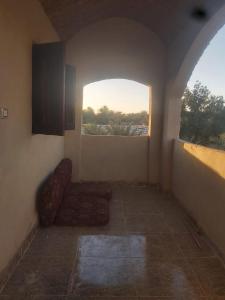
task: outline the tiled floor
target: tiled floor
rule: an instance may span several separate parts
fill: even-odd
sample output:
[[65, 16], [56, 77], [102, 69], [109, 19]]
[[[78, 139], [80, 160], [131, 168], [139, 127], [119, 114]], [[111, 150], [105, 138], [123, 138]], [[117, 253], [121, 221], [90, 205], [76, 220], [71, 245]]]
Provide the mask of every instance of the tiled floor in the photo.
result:
[[83, 300], [87, 299], [98, 300], [136, 300], [198, 300], [225, 300], [225, 270], [220, 260], [204, 238], [198, 234], [196, 229], [184, 212], [171, 198], [151, 189], [144, 187], [118, 186], [114, 188], [113, 198], [111, 202], [111, 221], [109, 225], [99, 228], [66, 228], [54, 227], [39, 231], [30, 248], [3, 291], [0, 300], [19, 300], [24, 299], [41, 300]]

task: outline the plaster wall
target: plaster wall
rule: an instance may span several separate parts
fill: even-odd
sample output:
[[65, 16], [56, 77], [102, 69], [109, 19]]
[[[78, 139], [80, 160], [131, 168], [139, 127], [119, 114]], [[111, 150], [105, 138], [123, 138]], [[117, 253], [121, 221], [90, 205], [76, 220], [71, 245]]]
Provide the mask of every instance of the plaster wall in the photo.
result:
[[[90, 26], [76, 34], [67, 44], [66, 57], [68, 62], [76, 67], [76, 96], [75, 103], [76, 131], [71, 131], [66, 133], [65, 142], [65, 156], [72, 158], [74, 169], [73, 180], [81, 180], [81, 175], [87, 172], [82, 170], [84, 161], [82, 157], [83, 149], [81, 134], [81, 121], [82, 109], [83, 87], [88, 84], [100, 80], [114, 78], [122, 78], [136, 81], [146, 85], [151, 86], [151, 121], [152, 127], [149, 142], [149, 156], [145, 158], [145, 162], [149, 170], [149, 182], [154, 183], [159, 183], [160, 155], [161, 132], [162, 122], [162, 101], [164, 80], [165, 62], [165, 50], [163, 45], [159, 38], [143, 25], [125, 18], [112, 18], [100, 22]], [[117, 144], [117, 138], [113, 140]], [[125, 179], [129, 180], [130, 175]], [[112, 159], [109, 155], [108, 160]], [[130, 177], [134, 178], [135, 174]], [[118, 144], [116, 147], [122, 146]]]
[[192, 144], [177, 140], [174, 146], [172, 191], [175, 195], [209, 237], [217, 246], [225, 256], [225, 237], [224, 233], [225, 223], [225, 170], [225, 152]]
[[32, 114], [31, 110], [32, 104], [31, 100], [32, 86], [32, 42], [48, 42], [58, 40], [58, 37], [44, 13], [38, 1], [34, 0], [0, 0], [0, 35], [1, 39], [0, 48], [0, 89], [1, 93], [0, 102], [0, 107], [4, 107], [8, 108], [9, 115], [7, 119], [0, 119], [0, 134], [1, 138], [0, 155], [0, 267], [0, 271], [4, 269], [10, 260], [14, 255], [37, 220], [35, 208], [35, 197], [37, 189], [42, 180], [49, 174], [64, 155], [64, 139], [60, 137], [37, 135], [31, 135]]
[[104, 136], [96, 136], [82, 135], [82, 160], [81, 179], [88, 181], [117, 181], [140, 182], [147, 182], [148, 179], [146, 158], [148, 155], [148, 137], [138, 137]]
[[[163, 123], [162, 154], [161, 183], [164, 190], [171, 190], [171, 185], [173, 140], [178, 138], [180, 128], [181, 98], [188, 81], [195, 66], [206, 48], [212, 39], [225, 22], [225, 4], [221, 5], [219, 10], [210, 17], [207, 21], [202, 24], [201, 22], [193, 21], [189, 26], [185, 27], [170, 46], [168, 50], [168, 59], [167, 78], [165, 86], [164, 111]], [[213, 2], [211, 5], [217, 6]]]

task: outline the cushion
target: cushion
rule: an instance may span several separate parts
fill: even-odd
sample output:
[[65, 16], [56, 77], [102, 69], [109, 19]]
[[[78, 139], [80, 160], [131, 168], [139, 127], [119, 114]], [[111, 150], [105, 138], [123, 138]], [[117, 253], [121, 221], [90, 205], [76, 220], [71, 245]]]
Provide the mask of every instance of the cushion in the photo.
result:
[[107, 199], [108, 200], [110, 200], [112, 196], [112, 190], [110, 184], [106, 183], [97, 183], [89, 182], [86, 182], [82, 183], [70, 183], [67, 187], [66, 192], [65, 190], [65, 195], [72, 195], [70, 194], [77, 195], [85, 195], [94, 196]]
[[55, 225], [68, 226], [98, 226], [107, 224], [109, 221], [109, 203], [106, 199], [94, 196], [80, 195], [69, 195], [65, 197], [57, 214], [55, 221]]
[[49, 226], [53, 224], [58, 210], [60, 206], [63, 199], [63, 187], [61, 183], [61, 179], [56, 174], [52, 174], [47, 180], [44, 184], [40, 193], [38, 200], [38, 210], [39, 214], [40, 222], [42, 226]]
[[63, 159], [58, 166], [57, 166], [55, 170], [55, 174], [59, 177], [64, 188], [71, 182], [72, 172], [72, 161], [69, 159]]

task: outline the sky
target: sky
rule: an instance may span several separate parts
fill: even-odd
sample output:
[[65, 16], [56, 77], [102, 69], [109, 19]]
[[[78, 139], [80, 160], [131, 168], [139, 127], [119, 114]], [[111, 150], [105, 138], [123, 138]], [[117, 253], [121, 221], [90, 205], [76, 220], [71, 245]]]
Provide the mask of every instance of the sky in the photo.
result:
[[220, 96], [220, 95], [225, 97], [225, 25], [222, 28], [211, 41], [209, 45], [206, 49], [196, 66], [188, 83], [188, 87], [193, 87], [194, 83], [198, 80], [202, 82], [202, 84], [207, 86], [211, 92], [215, 95]]
[[133, 81], [122, 79], [112, 79], [108, 80], [104, 80], [89, 84], [84, 88], [83, 103], [83, 108], [92, 107], [96, 111], [100, 108], [105, 105], [111, 109], [116, 111], [120, 111], [126, 113], [132, 113], [139, 112], [144, 110], [149, 112], [149, 87], [139, 83]]

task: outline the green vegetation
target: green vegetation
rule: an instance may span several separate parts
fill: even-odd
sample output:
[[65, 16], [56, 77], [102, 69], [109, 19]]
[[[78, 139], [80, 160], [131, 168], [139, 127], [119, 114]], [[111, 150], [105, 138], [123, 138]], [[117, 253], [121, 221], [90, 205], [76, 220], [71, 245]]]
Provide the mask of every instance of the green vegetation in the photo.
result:
[[212, 95], [208, 88], [204, 86], [199, 82], [196, 82], [193, 89], [186, 88], [182, 101], [181, 125], [180, 134], [180, 138], [181, 138], [190, 142], [216, 148], [225, 149], [225, 101], [222, 96], [218, 96]]
[[139, 113], [129, 113], [127, 114], [111, 110], [106, 106], [102, 106], [97, 113], [90, 107], [84, 110], [83, 111], [83, 124], [82, 129], [84, 134], [95, 135], [111, 135], [130, 136], [134, 136], [141, 135], [142, 132], [137, 130], [137, 125], [148, 126], [148, 121], [149, 117], [147, 112], [143, 111]]
[[[193, 143], [221, 149], [225, 149], [225, 99], [221, 96], [212, 95], [208, 88], [197, 81], [193, 89], [186, 88], [182, 100], [181, 125], [180, 134], [180, 138]], [[107, 106], [103, 106], [97, 113], [90, 107], [84, 110], [83, 111], [83, 123], [82, 130], [84, 134], [97, 135], [120, 135], [125, 136], [142, 135], [143, 131], [137, 129], [138, 126], [147, 128], [149, 121], [149, 116], [147, 112], [143, 111], [139, 113], [129, 113], [127, 114], [110, 110]]]
[[133, 125], [119, 125], [115, 124], [109, 125], [104, 125], [88, 124], [84, 124], [82, 127], [85, 134], [92, 135], [111, 135], [130, 136], [134, 136], [141, 135], [141, 132], [137, 132], [132, 126]]
[[143, 111], [139, 113], [130, 113], [126, 114], [121, 112], [116, 112], [112, 110], [111, 110], [106, 106], [102, 106], [96, 114], [92, 107], [88, 107], [87, 109], [83, 110], [83, 124], [87, 124], [108, 125], [128, 125], [126, 126], [133, 125], [144, 125], [148, 126], [148, 119], [149, 117], [147, 112]]

